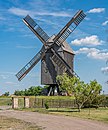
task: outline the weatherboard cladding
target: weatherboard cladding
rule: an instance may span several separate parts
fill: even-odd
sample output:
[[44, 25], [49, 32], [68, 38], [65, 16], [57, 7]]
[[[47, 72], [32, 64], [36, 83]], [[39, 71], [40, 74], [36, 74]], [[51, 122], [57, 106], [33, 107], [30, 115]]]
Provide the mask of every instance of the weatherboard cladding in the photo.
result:
[[[41, 61], [41, 84], [56, 84], [56, 76], [64, 73], [65, 71], [65, 69], [64, 68], [60, 68], [61, 65], [62, 67], [62, 64], [56, 65], [58, 64], [54, 63], [54, 59], [52, 59], [53, 55], [51, 51], [48, 51], [45, 55], [43, 59]], [[73, 51], [66, 41], [65, 41], [61, 47], [57, 47], [57, 45], [53, 46], [54, 50], [56, 50], [60, 56], [64, 59], [71, 68], [73, 71], [73, 65], [74, 53]], [[48, 44], [50, 44], [51, 43], [53, 38], [55, 37], [53, 36], [49, 39]], [[57, 62], [59, 62], [58, 60]]]

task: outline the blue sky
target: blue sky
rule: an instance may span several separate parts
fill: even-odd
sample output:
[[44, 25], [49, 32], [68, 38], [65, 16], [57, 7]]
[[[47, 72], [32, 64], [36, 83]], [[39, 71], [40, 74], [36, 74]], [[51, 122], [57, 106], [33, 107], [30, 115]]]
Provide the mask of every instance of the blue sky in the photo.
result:
[[28, 14], [40, 25], [49, 36], [58, 33], [71, 18], [79, 9], [82, 9], [87, 15], [85, 19], [68, 38], [67, 41], [70, 45], [76, 54], [74, 62], [74, 68], [76, 72], [80, 77], [80, 78], [86, 82], [96, 79], [103, 87], [103, 91], [108, 94], [108, 86], [106, 83], [108, 76], [106, 72], [108, 71], [108, 64], [105, 63], [108, 59], [108, 0], [82, 0], [84, 1], [78, 0], [21, 0], [0, 0], [0, 94], [4, 93], [4, 92], [8, 91], [12, 93], [16, 90], [21, 90], [33, 86], [40, 85], [41, 82], [40, 77], [41, 79], [40, 61], [33, 69], [20, 83], [15, 76], [16, 73], [39, 51], [42, 46], [42, 44], [37, 38], [25, 25], [21, 20]]

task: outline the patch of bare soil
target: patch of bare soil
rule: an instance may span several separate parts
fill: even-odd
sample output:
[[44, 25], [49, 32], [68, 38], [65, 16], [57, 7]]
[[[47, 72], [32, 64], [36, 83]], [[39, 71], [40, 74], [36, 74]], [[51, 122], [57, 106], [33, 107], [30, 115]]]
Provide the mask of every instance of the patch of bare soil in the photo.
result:
[[[14, 118], [22, 120], [22, 121], [32, 123], [36, 125], [36, 126], [40, 126], [42, 129], [47, 130], [108, 130], [108, 124], [100, 123], [102, 122], [93, 121], [82, 119], [77, 118], [73, 117], [56, 115], [44, 114], [39, 113], [35, 112], [27, 112], [21, 111], [7, 110], [3, 110], [1, 111], [0, 112], [0, 116], [6, 116], [10, 118]], [[13, 128], [12, 130], [14, 130]], [[21, 130], [20, 128], [19, 130]], [[25, 130], [24, 128], [23, 130]], [[32, 130], [34, 130], [33, 128]]]
[[0, 130], [41, 130], [41, 128], [39, 128], [36, 126], [32, 124], [18, 119], [6, 117], [7, 116], [0, 116]]

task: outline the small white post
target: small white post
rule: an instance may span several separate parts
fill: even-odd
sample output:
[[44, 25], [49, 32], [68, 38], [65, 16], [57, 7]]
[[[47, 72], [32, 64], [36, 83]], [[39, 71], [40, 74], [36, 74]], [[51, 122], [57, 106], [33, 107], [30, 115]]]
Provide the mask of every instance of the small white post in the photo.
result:
[[29, 97], [24, 97], [24, 106], [25, 108], [29, 108]]
[[18, 97], [12, 97], [12, 107], [13, 109], [18, 108]]

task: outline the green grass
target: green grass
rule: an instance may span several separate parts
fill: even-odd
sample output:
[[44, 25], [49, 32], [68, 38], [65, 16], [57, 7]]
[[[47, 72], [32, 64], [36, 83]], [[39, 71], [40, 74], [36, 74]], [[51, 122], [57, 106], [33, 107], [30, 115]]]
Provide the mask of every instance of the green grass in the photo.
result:
[[49, 109], [49, 113], [51, 114], [64, 115], [69, 116], [82, 118], [94, 120], [100, 121], [108, 123], [108, 108], [100, 108], [98, 109], [92, 108], [88, 109], [82, 109], [81, 112], [77, 112], [79, 111], [76, 109], [71, 110], [73, 109], [57, 109], [59, 110], [55, 109], [56, 110], [52, 109]]
[[8, 98], [4, 97], [6, 98], [0, 98], [0, 106], [3, 106], [12, 105], [12, 98]]
[[11, 96], [0, 96], [0, 98], [11, 98]]
[[78, 110], [79, 109], [62, 108], [50, 108], [47, 110], [44, 108], [31, 108], [27, 109], [19, 109], [21, 110], [28, 111], [37, 112], [45, 114], [52, 114], [68, 116], [76, 117], [86, 119], [94, 120], [103, 122], [108, 123], [108, 108], [99, 108], [97, 109], [93, 108], [87, 109], [89, 108], [83, 109], [82, 109], [80, 113]]
[[30, 98], [45, 99], [56, 99], [54, 100], [59, 99], [57, 100], [64, 99], [62, 100], [74, 99], [74, 96], [35, 96], [37, 97], [33, 96], [30, 96]]

